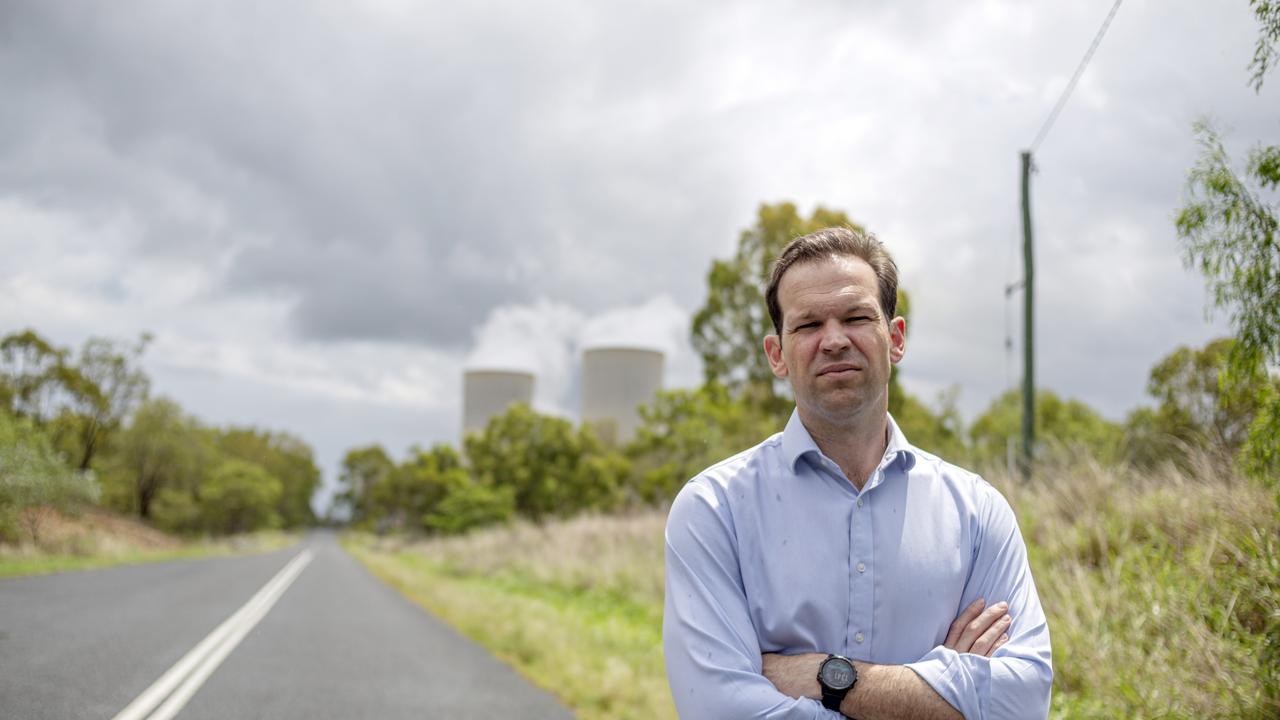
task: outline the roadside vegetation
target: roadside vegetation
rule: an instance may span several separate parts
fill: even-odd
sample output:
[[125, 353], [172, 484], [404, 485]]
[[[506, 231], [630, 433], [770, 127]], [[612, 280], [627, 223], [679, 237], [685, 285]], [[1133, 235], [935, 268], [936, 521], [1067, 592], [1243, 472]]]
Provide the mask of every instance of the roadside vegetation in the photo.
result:
[[662, 575], [662, 512], [648, 510], [635, 514], [607, 516], [585, 515], [539, 526], [526, 521], [465, 535], [426, 541], [358, 534], [347, 534], [343, 545], [384, 581], [488, 649], [536, 684], [554, 693], [582, 719], [608, 720], [675, 718], [661, 657]]
[[131, 344], [97, 337], [87, 340], [78, 353], [57, 346], [30, 328], [0, 337], [0, 576], [92, 567], [100, 565], [278, 547], [298, 537], [295, 531], [317, 522], [309, 504], [320, 477], [309, 446], [289, 434], [242, 427], [213, 428], [190, 416], [170, 399], [149, 396], [150, 382], [137, 364], [149, 338]]
[[0, 578], [90, 569], [110, 566], [223, 555], [268, 552], [289, 546], [301, 539], [298, 531], [264, 530], [229, 536], [177, 536], [165, 533], [133, 518], [99, 508], [88, 508], [75, 515], [66, 515], [45, 509], [39, 541], [0, 545]]
[[[1280, 521], [1270, 487], [1216, 467], [1201, 456], [1185, 471], [1171, 465], [1150, 473], [1104, 467], [1080, 456], [1056, 461], [1027, 486], [999, 471], [988, 476], [1013, 503], [1029, 548], [1032, 567], [1053, 635], [1055, 676], [1053, 718], [1275, 717], [1280, 705]], [[539, 525], [523, 521], [458, 537], [419, 539], [349, 535], [344, 544], [380, 577], [560, 697], [582, 718], [675, 718], [661, 658], [663, 509], [609, 516], [586, 515]]]

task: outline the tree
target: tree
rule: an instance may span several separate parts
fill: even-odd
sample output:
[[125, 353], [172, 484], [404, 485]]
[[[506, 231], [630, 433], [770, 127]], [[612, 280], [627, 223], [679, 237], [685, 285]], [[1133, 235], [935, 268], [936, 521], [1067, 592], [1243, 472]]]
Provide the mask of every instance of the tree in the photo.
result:
[[288, 433], [231, 427], [216, 433], [216, 447], [224, 455], [258, 465], [281, 483], [282, 490], [276, 511], [282, 526], [291, 528], [308, 525], [316, 522], [311, 500], [320, 482], [320, 471], [315, 463], [312, 448], [303, 440]]
[[1249, 83], [1256, 91], [1260, 91], [1265, 76], [1277, 59], [1276, 45], [1280, 43], [1280, 4], [1272, 0], [1250, 0], [1250, 5], [1254, 8], [1256, 17], [1262, 28], [1255, 47], [1254, 57], [1248, 68], [1253, 71]]
[[109, 488], [108, 499], [121, 510], [136, 512], [141, 517], [150, 519], [152, 502], [163, 488], [192, 491], [199, 487], [207, 469], [213, 465], [216, 452], [208, 436], [195, 420], [186, 416], [176, 402], [163, 397], [145, 401], [135, 412], [129, 425], [120, 433], [108, 472], [114, 488]]
[[31, 418], [43, 424], [56, 416], [58, 407], [65, 402], [70, 386], [80, 386], [80, 380], [68, 362], [68, 350], [55, 346], [32, 329], [9, 334], [0, 340], [0, 398], [15, 415]]
[[[1085, 450], [1101, 463], [1112, 463], [1118, 456], [1122, 435], [1120, 426], [1100, 416], [1086, 404], [1073, 400], [1064, 400], [1050, 390], [1040, 389], [1036, 397], [1036, 420], [1038, 441], [1050, 447], [1068, 451]], [[1011, 442], [1021, 435], [1021, 389], [1012, 389], [1000, 396], [971, 424], [970, 433], [975, 460], [989, 465], [1004, 463]]]
[[[1125, 455], [1137, 466], [1151, 467], [1166, 459], [1182, 460], [1188, 450], [1202, 450], [1226, 461], [1236, 456], [1247, 443], [1251, 425], [1260, 408], [1260, 401], [1273, 391], [1277, 381], [1256, 374], [1245, 383], [1229, 373], [1229, 358], [1236, 342], [1233, 338], [1220, 338], [1199, 349], [1179, 347], [1156, 364], [1151, 370], [1147, 390], [1157, 403], [1156, 408], [1140, 408], [1131, 413], [1126, 425]], [[1264, 387], [1270, 381], [1271, 389]]]
[[150, 337], [144, 334], [134, 346], [103, 338], [91, 338], [86, 341], [77, 359], [73, 361], [70, 351], [55, 346], [32, 330], [10, 334], [0, 341], [0, 401], [16, 414], [32, 418], [50, 429], [55, 447], [68, 455], [73, 466], [86, 471], [109, 434], [118, 430], [126, 417], [147, 394], [150, 381], [136, 364]]
[[132, 345], [104, 338], [88, 338], [79, 355], [71, 388], [74, 400], [68, 412], [61, 416], [71, 420], [74, 461], [79, 470], [87, 470], [108, 435], [117, 431], [127, 416], [146, 398], [151, 382], [138, 365], [139, 358], [152, 338], [145, 333]]
[[239, 533], [274, 527], [280, 523], [275, 509], [282, 493], [281, 482], [256, 464], [234, 459], [228, 459], [219, 464], [199, 489], [199, 506], [203, 527], [217, 533]]
[[611, 509], [620, 501], [622, 477], [612, 474], [610, 464], [590, 463], [590, 457], [603, 455], [603, 448], [588, 427], [576, 429], [568, 420], [536, 413], [526, 405], [517, 404], [501, 415], [491, 418], [483, 432], [468, 435], [465, 442], [466, 457], [473, 477], [478, 484], [490, 488], [512, 488], [516, 511], [536, 521], [555, 516], [567, 516], [584, 509]]
[[370, 521], [375, 517], [373, 493], [375, 487], [388, 481], [395, 469], [395, 464], [381, 446], [377, 444], [349, 450], [343, 458], [339, 483], [342, 489], [334, 500], [349, 509], [351, 521], [355, 523]]
[[772, 205], [761, 204], [755, 226], [741, 232], [735, 256], [728, 260], [714, 260], [707, 277], [708, 293], [706, 304], [693, 316], [692, 344], [702, 358], [705, 380], [725, 387], [733, 395], [745, 394], [762, 407], [779, 414], [789, 410], [786, 385], [773, 376], [761, 347], [762, 338], [774, 332], [764, 297], [772, 262], [785, 245], [796, 237], [827, 227], [844, 226], [862, 229], [840, 211], [817, 207], [808, 219], [801, 217], [793, 203], [785, 202]]
[[639, 408], [643, 423], [624, 451], [632, 463], [633, 490], [642, 502], [669, 502], [687, 481], [712, 464], [752, 446], [779, 430], [776, 419], [763, 412], [744, 397], [732, 397], [725, 386], [712, 381], [699, 388], [660, 391], [649, 405]]
[[[1227, 312], [1237, 341], [1232, 349], [1224, 382], [1243, 382], [1280, 364], [1280, 247], [1277, 243], [1279, 207], [1269, 198], [1280, 184], [1280, 146], [1257, 146], [1250, 152], [1243, 176], [1237, 175], [1215, 130], [1203, 119], [1194, 126], [1201, 145], [1201, 155], [1189, 176], [1186, 202], [1175, 222], [1184, 247], [1186, 264], [1196, 267], [1205, 277], [1216, 307]], [[1274, 439], [1280, 435], [1280, 396], [1269, 390], [1261, 401], [1243, 453], [1246, 468], [1255, 473], [1280, 472], [1280, 452]], [[1262, 28], [1252, 64], [1251, 84], [1259, 90], [1276, 57], [1275, 45], [1280, 36], [1280, 3], [1255, 0], [1251, 3]]]
[[460, 486], [455, 480], [466, 476], [460, 457], [452, 446], [440, 442], [427, 451], [415, 446], [406, 461], [397, 466], [383, 481], [373, 485], [371, 503], [373, 512], [379, 523], [402, 529], [422, 530], [426, 524], [426, 518], [435, 512], [450, 490]]

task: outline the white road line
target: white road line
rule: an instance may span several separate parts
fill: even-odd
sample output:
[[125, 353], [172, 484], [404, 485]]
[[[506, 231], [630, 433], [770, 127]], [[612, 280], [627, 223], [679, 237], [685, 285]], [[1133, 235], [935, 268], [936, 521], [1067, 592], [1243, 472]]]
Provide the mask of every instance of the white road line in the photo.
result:
[[[312, 559], [312, 553], [308, 548], [294, 557], [243, 606], [207, 636], [116, 716], [112, 720], [168, 720], [181, 710], [199, 688], [226, 657], [267, 613]], [[162, 706], [152, 714], [153, 710], [163, 702]]]

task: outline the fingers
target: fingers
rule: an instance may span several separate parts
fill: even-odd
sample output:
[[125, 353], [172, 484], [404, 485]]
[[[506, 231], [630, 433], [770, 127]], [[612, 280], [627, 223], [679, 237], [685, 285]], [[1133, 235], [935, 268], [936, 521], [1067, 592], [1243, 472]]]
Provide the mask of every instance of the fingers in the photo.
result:
[[[1008, 605], [1004, 602], [998, 602], [986, 608], [974, 619], [965, 625], [953, 649], [959, 652], [977, 652], [973, 647], [975, 642], [989, 631], [1007, 615]], [[992, 642], [1009, 626], [1006, 622], [992, 637]]]
[[952, 624], [944, 644], [947, 648], [959, 651], [956, 646], [966, 626], [978, 618], [985, 605], [985, 599], [978, 598], [965, 608]]
[[999, 618], [973, 642], [970, 652], [974, 654], [990, 657], [1000, 643], [1002, 637], [1007, 642], [1007, 631], [1012, 621], [1011, 615], [1005, 614]]
[[991, 649], [987, 657], [991, 657], [998, 649], [1009, 641], [1009, 634], [1006, 632], [998, 639]]

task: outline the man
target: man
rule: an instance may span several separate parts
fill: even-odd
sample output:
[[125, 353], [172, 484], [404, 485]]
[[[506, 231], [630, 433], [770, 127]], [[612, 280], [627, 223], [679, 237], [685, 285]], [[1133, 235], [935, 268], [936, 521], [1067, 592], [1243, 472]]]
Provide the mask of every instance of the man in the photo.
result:
[[1031, 718], [1047, 716], [1052, 675], [1048, 630], [1012, 510], [1003, 497], [980, 478], [910, 445], [887, 413], [889, 370], [905, 353], [905, 320], [895, 316], [898, 270], [887, 252], [875, 238], [844, 228], [822, 230], [789, 243], [776, 261], [765, 296], [776, 334], [763, 339], [773, 374], [790, 382], [797, 406], [784, 431], [698, 475], [683, 488], [672, 505], [667, 525], [664, 648], [668, 677], [679, 714], [688, 720], [771, 718]]

